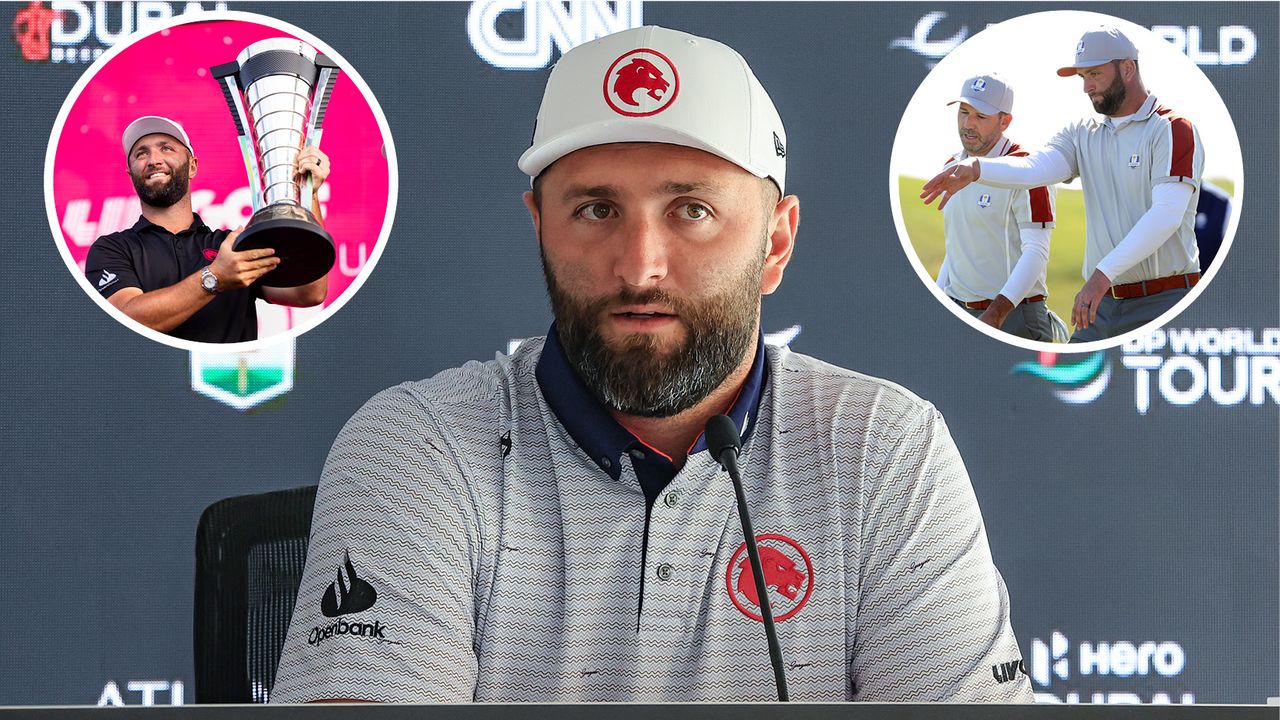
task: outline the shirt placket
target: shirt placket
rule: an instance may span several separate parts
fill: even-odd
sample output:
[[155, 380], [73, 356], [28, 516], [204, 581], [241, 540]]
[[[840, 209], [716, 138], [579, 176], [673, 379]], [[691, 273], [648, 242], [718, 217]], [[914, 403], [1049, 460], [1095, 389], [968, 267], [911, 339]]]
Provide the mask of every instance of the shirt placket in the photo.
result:
[[644, 563], [644, 596], [638, 624], [638, 639], [642, 668], [653, 677], [675, 678], [666, 682], [677, 685], [698, 672], [692, 660], [702, 655], [693, 645], [694, 638], [714, 636], [714, 628], [705, 615], [709, 603], [728, 602], [719, 555], [733, 507], [733, 495], [729, 480], [705, 452], [691, 456], [684, 467], [657, 498], [649, 514], [648, 547]]

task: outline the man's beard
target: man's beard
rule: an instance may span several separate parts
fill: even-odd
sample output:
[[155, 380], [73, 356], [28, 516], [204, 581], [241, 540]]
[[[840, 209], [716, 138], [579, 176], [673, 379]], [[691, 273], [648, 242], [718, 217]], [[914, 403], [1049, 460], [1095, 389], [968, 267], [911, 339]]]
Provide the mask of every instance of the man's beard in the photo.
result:
[[189, 174], [190, 160], [171, 170], [169, 179], [165, 184], [154, 188], [147, 186], [146, 178], [150, 171], [146, 171], [141, 175], [130, 173], [133, 185], [142, 203], [148, 206], [156, 208], [166, 208], [171, 207], [187, 195], [189, 188]]
[[[694, 302], [655, 288], [644, 291], [623, 290], [614, 295], [593, 299], [576, 298], [561, 287], [543, 254], [543, 266], [559, 338], [571, 366], [587, 387], [607, 407], [629, 415], [645, 417], [669, 417], [694, 407], [716, 389], [743, 361], [757, 329], [763, 253], [721, 293]], [[664, 350], [664, 343], [657, 335], [635, 334], [619, 341], [620, 348], [609, 345], [600, 334], [600, 323], [610, 308], [632, 305], [659, 304], [670, 308], [686, 326], [686, 336], [677, 348]]]
[[1102, 97], [1098, 100], [1091, 99], [1096, 112], [1100, 114], [1110, 116], [1117, 112], [1127, 98], [1127, 91], [1120, 75], [1119, 68], [1116, 68], [1116, 74], [1111, 84], [1101, 93]]

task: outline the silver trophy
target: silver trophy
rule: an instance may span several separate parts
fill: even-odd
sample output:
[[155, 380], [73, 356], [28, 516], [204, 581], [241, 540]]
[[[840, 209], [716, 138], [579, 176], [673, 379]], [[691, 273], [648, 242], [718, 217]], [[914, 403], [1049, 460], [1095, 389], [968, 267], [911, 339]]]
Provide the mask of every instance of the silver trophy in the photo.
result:
[[335, 262], [334, 241], [308, 209], [315, 189], [308, 174], [300, 186], [294, 176], [294, 162], [302, 148], [319, 145], [323, 121], [332, 89], [341, 70], [334, 63], [306, 43], [295, 39], [276, 38], [258, 41], [245, 48], [234, 61], [210, 68], [215, 79], [220, 83], [237, 130], [249, 179], [254, 213], [234, 244], [235, 251], [272, 247], [282, 262], [259, 280], [266, 287], [292, 287], [306, 284], [326, 275]]

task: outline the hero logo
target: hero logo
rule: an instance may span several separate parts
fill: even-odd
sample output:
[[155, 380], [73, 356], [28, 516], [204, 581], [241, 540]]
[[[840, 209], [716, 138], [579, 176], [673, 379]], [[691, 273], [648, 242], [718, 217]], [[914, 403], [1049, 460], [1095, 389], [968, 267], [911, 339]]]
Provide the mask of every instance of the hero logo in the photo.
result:
[[[1258, 333], [1250, 329], [1228, 328], [1164, 328], [1125, 342], [1122, 363], [1134, 372], [1135, 407], [1144, 416], [1150, 408], [1153, 381], [1160, 396], [1171, 405], [1181, 407], [1196, 405], [1207, 396], [1218, 406], [1235, 406], [1247, 400], [1251, 405], [1280, 404], [1280, 328], [1267, 328]], [[1166, 357], [1154, 353], [1167, 348], [1174, 353]]]
[[[1169, 678], [1181, 675], [1186, 663], [1185, 650], [1174, 641], [1132, 643], [1128, 641], [1106, 642], [1082, 641], [1077, 647], [1077, 671], [1080, 676], [1088, 676], [1125, 678], [1156, 675]], [[1037, 637], [1031, 641], [1030, 677], [1037, 688], [1047, 688], [1059, 681], [1070, 681], [1072, 676], [1071, 644], [1063, 633], [1054, 629], [1047, 644]], [[1090, 696], [1093, 704], [1136, 704], [1144, 701], [1137, 694], [1129, 691], [1093, 691]], [[1067, 691], [1062, 697], [1050, 692], [1036, 692], [1036, 701], [1043, 703], [1080, 703], [1080, 690]], [[1154, 692], [1148, 702], [1155, 704], [1171, 704], [1171, 693]], [[1178, 695], [1180, 704], [1194, 704], [1194, 693], [1183, 692]]]
[[[1213, 31], [1206, 32], [1200, 26], [1154, 25], [1150, 27], [1154, 34], [1163, 38], [1199, 66], [1236, 66], [1250, 63], [1257, 54], [1257, 36], [1249, 27], [1241, 25], [1226, 25], [1217, 27], [1217, 49], [1205, 47], [1205, 37], [1213, 37]], [[894, 39], [889, 45], [889, 49], [902, 48], [910, 50], [932, 61], [926, 64], [930, 67], [961, 44], [969, 35], [968, 25], [962, 25], [951, 37], [931, 39], [934, 30], [947, 16], [947, 12], [933, 11], [922, 16], [915, 25], [911, 36]], [[1082, 43], [1076, 49], [1077, 54], [1084, 48]]]
[[[90, 63], [109, 47], [136, 31], [156, 26], [176, 15], [206, 11], [200, 2], [177, 3], [153, 1], [109, 3], [98, 0], [94, 2], [74, 2], [67, 0], [54, 0], [47, 6], [38, 0], [34, 0], [14, 14], [13, 35], [24, 59], [30, 62], [47, 62], [61, 64]], [[209, 9], [227, 10], [227, 2], [214, 2]]]
[[477, 0], [470, 5], [467, 20], [467, 33], [473, 49], [480, 58], [496, 68], [519, 70], [545, 69], [551, 62], [553, 45], [563, 54], [576, 46], [613, 33], [643, 26], [642, 0], [571, 0], [564, 2], [557, 0]]
[[632, 117], [642, 117], [654, 115], [663, 111], [675, 101], [679, 91], [679, 76], [674, 66], [665, 55], [651, 49], [637, 49], [628, 52], [614, 61], [606, 72], [604, 79], [604, 95], [608, 106], [621, 115]]

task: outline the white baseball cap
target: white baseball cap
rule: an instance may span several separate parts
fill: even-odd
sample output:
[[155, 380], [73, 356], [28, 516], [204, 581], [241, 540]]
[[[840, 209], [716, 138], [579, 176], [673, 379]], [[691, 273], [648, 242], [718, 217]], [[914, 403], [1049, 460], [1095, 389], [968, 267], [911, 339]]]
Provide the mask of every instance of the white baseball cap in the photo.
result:
[[989, 73], [972, 77], [965, 80], [959, 96], [946, 104], [951, 105], [963, 102], [972, 106], [984, 115], [993, 115], [999, 112], [1012, 114], [1014, 95], [1013, 89], [1003, 77], [995, 73]]
[[1074, 63], [1056, 70], [1059, 76], [1068, 77], [1076, 75], [1076, 70], [1102, 65], [1114, 60], [1137, 59], [1138, 53], [1133, 43], [1117, 28], [1106, 26], [1101, 26], [1084, 34], [1076, 46]]
[[780, 118], [770, 98], [739, 53], [720, 42], [660, 27], [649, 26], [616, 33], [576, 47], [564, 55], [551, 71], [540, 108], [531, 147], [519, 158], [518, 167], [533, 179], [560, 158], [582, 148], [619, 142], [656, 142], [692, 147], [717, 155], [761, 178], [771, 177], [782, 191], [785, 175], [786, 135]]
[[185, 145], [190, 153], [195, 154], [188, 136], [180, 124], [170, 119], [158, 116], [143, 116], [134, 120], [127, 126], [122, 135], [122, 143], [125, 154], [128, 156], [137, 140], [144, 136], [156, 133], [166, 134], [177, 139]]

